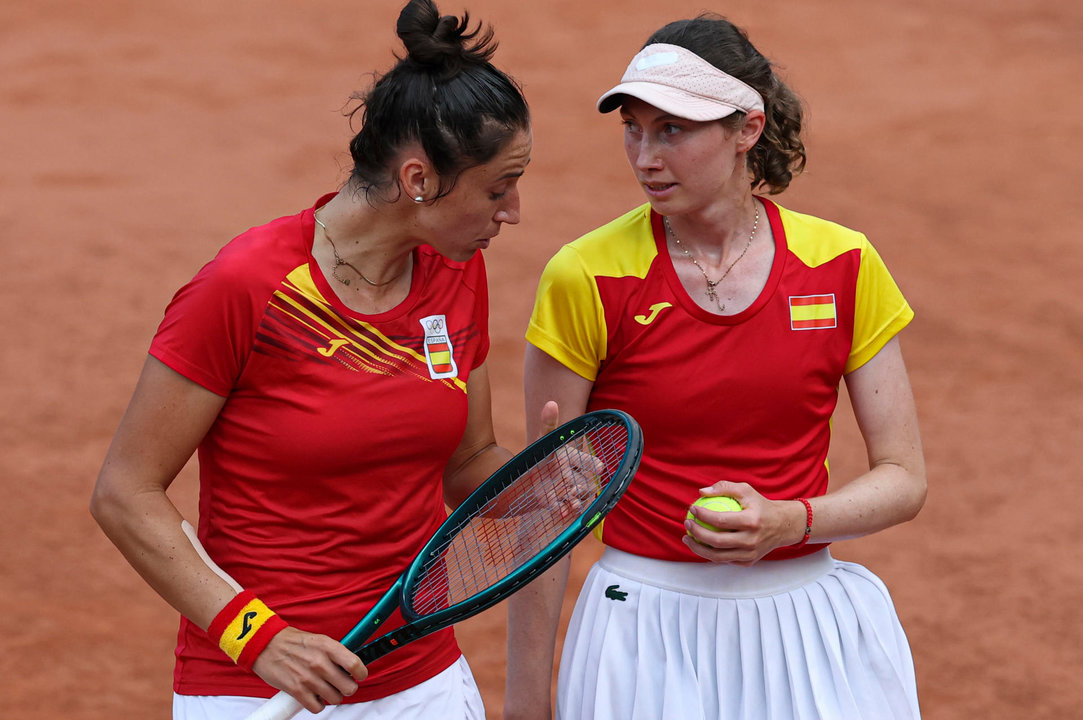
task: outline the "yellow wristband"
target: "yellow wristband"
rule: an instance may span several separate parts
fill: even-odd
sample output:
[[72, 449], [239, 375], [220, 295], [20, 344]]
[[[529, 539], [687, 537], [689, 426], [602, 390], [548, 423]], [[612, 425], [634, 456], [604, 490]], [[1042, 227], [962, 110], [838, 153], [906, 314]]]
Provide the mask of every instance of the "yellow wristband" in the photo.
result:
[[217, 615], [208, 629], [208, 633], [212, 639], [216, 638], [221, 649], [236, 663], [249, 669], [257, 656], [277, 633], [287, 624], [250, 591], [243, 591], [231, 600]]

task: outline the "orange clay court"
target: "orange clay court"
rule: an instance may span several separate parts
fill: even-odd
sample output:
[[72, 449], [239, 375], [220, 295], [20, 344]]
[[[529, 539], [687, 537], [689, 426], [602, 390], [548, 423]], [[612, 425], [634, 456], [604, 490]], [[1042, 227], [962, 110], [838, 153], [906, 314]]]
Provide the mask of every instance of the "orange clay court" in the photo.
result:
[[[1055, 0], [964, 0], [759, 2], [442, 0], [440, 9], [492, 22], [501, 43], [495, 62], [522, 82], [536, 120], [533, 161], [522, 183], [523, 223], [506, 229], [487, 252], [492, 298], [492, 370], [499, 440], [516, 450], [525, 444], [520, 383], [523, 336], [541, 266], [560, 245], [643, 201], [624, 160], [617, 121], [592, 109], [651, 31], [671, 20], [714, 9], [742, 25], [809, 105], [809, 169], [778, 201], [867, 232], [918, 314], [902, 337], [921, 416], [930, 481], [928, 503], [916, 521], [872, 537], [835, 544], [835, 555], [864, 562], [887, 582], [913, 645], [924, 716], [929, 720], [1079, 718], [1083, 702], [1080, 602], [1083, 597], [1083, 454], [1083, 301], [1083, 204], [1079, 199], [1083, 4]], [[0, 470], [0, 717], [24, 720], [168, 719], [176, 614], [139, 579], [88, 516], [89, 492], [168, 299], [222, 244], [249, 227], [306, 207], [345, 178], [349, 128], [340, 111], [349, 95], [392, 62], [399, 2], [246, 0], [224, 3], [37, 0], [0, 5], [0, 224], [3, 228], [3, 365]], [[460, 637], [494, 719], [501, 715], [504, 656], [504, 605], [460, 626]], [[861, 468], [864, 457], [844, 401], [835, 427], [834, 476], [841, 481]], [[196, 519], [194, 468], [189, 466], [170, 492], [190, 520]], [[575, 552], [578, 577], [600, 550], [591, 538]]]

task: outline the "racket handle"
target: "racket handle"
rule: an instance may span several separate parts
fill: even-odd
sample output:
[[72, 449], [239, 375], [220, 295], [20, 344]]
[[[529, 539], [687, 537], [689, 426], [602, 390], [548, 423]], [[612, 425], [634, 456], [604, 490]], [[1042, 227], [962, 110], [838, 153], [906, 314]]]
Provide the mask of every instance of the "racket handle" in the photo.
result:
[[290, 695], [284, 691], [280, 691], [247, 717], [246, 720], [288, 720], [304, 709], [302, 705]]

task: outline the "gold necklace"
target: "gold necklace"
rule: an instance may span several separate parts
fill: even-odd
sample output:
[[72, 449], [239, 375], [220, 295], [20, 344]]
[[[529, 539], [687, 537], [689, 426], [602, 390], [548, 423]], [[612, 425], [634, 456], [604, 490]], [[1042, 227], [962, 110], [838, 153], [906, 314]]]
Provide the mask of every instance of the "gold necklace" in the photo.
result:
[[335, 244], [328, 231], [326, 226], [316, 215], [314, 210], [313, 217], [314, 221], [323, 229], [326, 238], [330, 243], [335, 260], [335, 264], [332, 270], [332, 276], [344, 285], [349, 286], [352, 281], [348, 278], [344, 278], [339, 275], [339, 268], [343, 266], [349, 267], [365, 282], [374, 287], [381, 287], [389, 284], [400, 278], [405, 271], [405, 269], [393, 278], [383, 282], [375, 282], [369, 279], [356, 267], [350, 263], [343, 260], [338, 253]]
[[716, 305], [720, 312], [725, 312], [726, 303], [720, 303], [716, 288], [728, 275], [736, 264], [744, 257], [751, 245], [757, 232], [759, 217], [760, 218], [758, 204], [755, 209], [755, 216], [752, 229], [745, 246], [740, 254], [726, 269], [717, 281], [711, 281], [706, 271], [687, 248], [682, 245], [678, 235], [672, 227], [668, 216], [664, 218], [664, 224], [677, 246], [691, 261], [702, 274], [707, 284], [706, 294]]

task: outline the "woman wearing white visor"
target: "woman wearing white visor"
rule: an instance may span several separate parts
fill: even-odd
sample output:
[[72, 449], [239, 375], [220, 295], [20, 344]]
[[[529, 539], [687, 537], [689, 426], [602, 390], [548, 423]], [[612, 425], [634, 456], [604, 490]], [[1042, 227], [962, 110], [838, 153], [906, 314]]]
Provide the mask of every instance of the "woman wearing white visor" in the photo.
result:
[[[914, 314], [870, 242], [860, 233], [783, 207], [762, 196], [780, 194], [805, 164], [801, 105], [739, 28], [716, 15], [667, 24], [650, 38], [617, 85], [597, 102], [602, 113], [620, 110], [629, 163], [649, 202], [560, 249], [542, 275], [527, 335], [525, 390], [531, 434], [545, 402], [555, 399], [563, 419], [601, 406], [628, 410], [643, 426], [646, 448], [637, 478], [598, 534], [607, 548], [585, 581], [565, 640], [558, 681], [556, 716], [565, 720], [918, 718], [919, 712], [912, 654], [885, 585], [865, 567], [831, 557], [830, 542], [869, 534], [912, 519], [925, 502], [926, 479], [915, 407], [897, 336]], [[511, 601], [506, 718], [551, 717], [549, 690], [559, 605], [567, 577], [566, 565]], [[867, 472], [829, 482], [827, 462], [831, 418], [844, 380], [870, 458]], [[690, 506], [702, 496], [730, 496], [740, 508], [722, 512]]]

